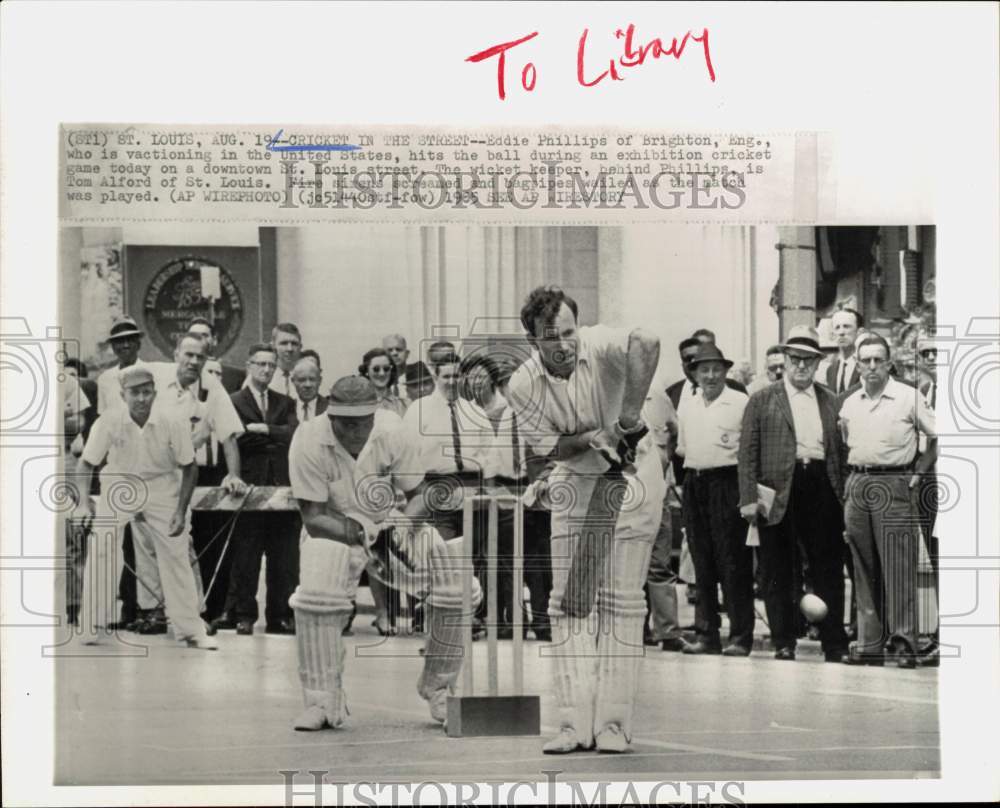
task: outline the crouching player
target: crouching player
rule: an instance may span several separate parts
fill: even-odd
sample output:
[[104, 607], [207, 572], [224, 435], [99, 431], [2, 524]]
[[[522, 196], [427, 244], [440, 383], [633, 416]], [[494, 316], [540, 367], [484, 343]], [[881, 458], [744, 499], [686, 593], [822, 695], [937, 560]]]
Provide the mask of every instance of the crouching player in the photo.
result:
[[[378, 397], [372, 383], [361, 377], [343, 377], [332, 386], [325, 415], [299, 425], [290, 447], [290, 480], [307, 535], [301, 547], [299, 585], [289, 601], [295, 611], [299, 669], [306, 710], [293, 723], [296, 730], [337, 728], [347, 712], [342, 681], [345, 653], [342, 637], [361, 574], [369, 559], [367, 548], [386, 547], [382, 559], [386, 577], [412, 591], [427, 591], [428, 633], [423, 670], [416, 686], [421, 697], [428, 701], [432, 718], [444, 723], [448, 695], [453, 692], [462, 665], [461, 625], [472, 616], [461, 614], [461, 538], [445, 542], [437, 532], [422, 522], [427, 512], [420, 492], [419, 456], [397, 427], [377, 422]], [[402, 513], [396, 507], [396, 492], [401, 490], [408, 500]], [[473, 609], [481, 597], [475, 587]]]

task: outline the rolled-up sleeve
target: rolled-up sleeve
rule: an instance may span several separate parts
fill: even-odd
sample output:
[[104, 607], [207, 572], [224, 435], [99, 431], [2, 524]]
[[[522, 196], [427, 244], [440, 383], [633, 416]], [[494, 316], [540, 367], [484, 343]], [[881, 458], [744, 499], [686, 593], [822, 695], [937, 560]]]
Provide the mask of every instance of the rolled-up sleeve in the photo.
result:
[[915, 408], [914, 415], [918, 429], [922, 432], [929, 438], [936, 438], [936, 419], [934, 411], [926, 402], [922, 395], [917, 395], [915, 401]]
[[216, 439], [222, 442], [233, 436], [237, 437], [245, 432], [242, 422], [233, 405], [230, 397], [220, 383], [216, 382], [209, 387], [209, 393], [207, 402], [207, 418], [212, 431]]
[[110, 423], [109, 419], [115, 416], [102, 415], [98, 417], [93, 426], [81, 457], [83, 461], [94, 467], [98, 466], [104, 461], [110, 447]]

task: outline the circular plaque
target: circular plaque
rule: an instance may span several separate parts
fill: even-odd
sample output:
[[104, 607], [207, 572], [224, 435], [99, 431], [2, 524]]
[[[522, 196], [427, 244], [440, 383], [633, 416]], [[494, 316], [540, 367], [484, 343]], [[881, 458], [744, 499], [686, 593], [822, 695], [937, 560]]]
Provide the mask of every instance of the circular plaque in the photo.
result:
[[[226, 270], [216, 261], [193, 256], [172, 260], [158, 271], [148, 286], [144, 300], [145, 322], [150, 336], [159, 349], [168, 356], [173, 357], [177, 339], [186, 333], [190, 320], [198, 315], [214, 323], [216, 339], [216, 357], [225, 354], [238, 338], [243, 325], [243, 304], [238, 288]], [[210, 299], [203, 295], [212, 291], [203, 285], [203, 267], [217, 268], [219, 277], [218, 298]], [[204, 274], [211, 277], [216, 270], [211, 269]]]

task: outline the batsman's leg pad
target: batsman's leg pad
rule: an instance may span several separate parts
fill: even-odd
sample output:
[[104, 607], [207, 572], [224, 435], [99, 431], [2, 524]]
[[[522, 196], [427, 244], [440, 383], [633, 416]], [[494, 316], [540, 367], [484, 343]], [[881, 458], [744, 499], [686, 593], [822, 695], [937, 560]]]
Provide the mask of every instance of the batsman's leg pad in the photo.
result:
[[424, 665], [417, 683], [417, 689], [420, 696], [431, 703], [432, 715], [436, 720], [444, 721], [445, 714], [437, 715], [436, 710], [443, 706], [441, 697], [438, 691], [453, 691], [464, 659], [464, 652], [462, 635], [463, 619], [461, 608], [447, 608], [439, 606], [426, 606], [425, 621], [428, 633], [424, 653]]
[[299, 584], [288, 602], [294, 609], [318, 613], [351, 612], [351, 591], [356, 589], [355, 570], [360, 577], [360, 570], [356, 570], [359, 556], [343, 543], [326, 539], [309, 538], [301, 544]]
[[598, 662], [594, 620], [566, 615], [561, 610], [550, 607], [549, 614], [553, 642], [545, 650], [545, 655], [550, 657], [555, 693], [558, 704], [561, 730], [571, 730], [576, 736], [578, 743], [586, 748], [592, 747], [594, 738], [593, 732], [595, 703], [596, 667]]
[[614, 552], [611, 586], [602, 586], [597, 593], [597, 609], [599, 618], [597, 695], [594, 726], [597, 733], [612, 723], [620, 726], [626, 739], [631, 738], [633, 708], [638, 682], [639, 665], [645, 653], [642, 636], [646, 613], [646, 605], [641, 586], [646, 574], [651, 546], [648, 542], [631, 540], [617, 543]]
[[478, 580], [472, 574], [472, 559], [464, 557], [463, 541], [461, 537], [445, 541], [434, 531], [429, 552], [431, 581], [429, 595], [427, 601], [430, 606], [448, 609], [457, 609], [461, 608], [463, 574], [472, 576], [472, 608], [477, 607], [483, 598]]
[[344, 627], [351, 614], [350, 592], [352, 569], [357, 568], [358, 558], [347, 545], [329, 540], [309, 538], [302, 544], [300, 556], [300, 584], [288, 601], [295, 611], [299, 672], [306, 710], [295, 722], [296, 729], [320, 729], [325, 725], [336, 727], [343, 722], [346, 705], [342, 684], [345, 652], [342, 636]]

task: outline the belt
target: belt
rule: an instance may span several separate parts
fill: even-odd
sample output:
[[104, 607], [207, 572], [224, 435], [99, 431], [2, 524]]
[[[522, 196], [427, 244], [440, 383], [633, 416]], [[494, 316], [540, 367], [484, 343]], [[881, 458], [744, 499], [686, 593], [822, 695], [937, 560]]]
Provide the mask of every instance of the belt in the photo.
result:
[[910, 472], [914, 469], [911, 463], [906, 465], [849, 465], [850, 471], [854, 473], [869, 474], [877, 474], [900, 473]]
[[684, 468], [685, 474], [689, 474], [697, 477], [717, 475], [737, 473], [737, 465], [728, 465], [730, 466], [716, 467], [705, 469], [700, 469]]
[[796, 466], [807, 469], [811, 466], [819, 466], [825, 463], [825, 459], [803, 458], [796, 460]]

